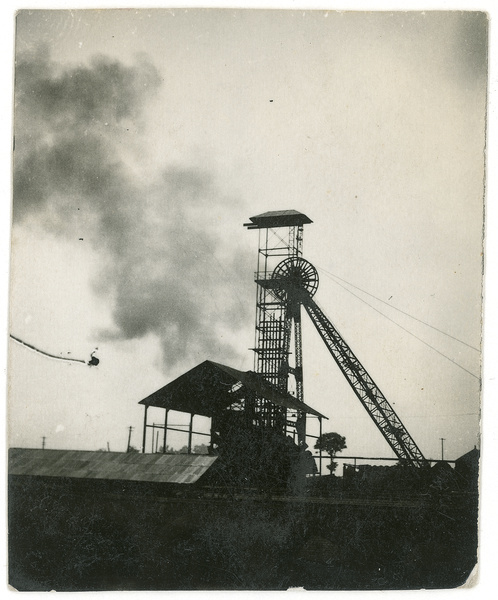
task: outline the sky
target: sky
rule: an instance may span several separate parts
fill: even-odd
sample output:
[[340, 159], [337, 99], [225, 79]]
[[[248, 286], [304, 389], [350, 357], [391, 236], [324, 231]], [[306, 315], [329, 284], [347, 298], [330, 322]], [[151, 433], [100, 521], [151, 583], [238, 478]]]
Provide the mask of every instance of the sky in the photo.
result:
[[[46, 352], [85, 360], [98, 347], [99, 367], [52, 359], [9, 341], [9, 445], [14, 446], [54, 448], [126, 450], [128, 426], [134, 427], [132, 444], [141, 445], [142, 411], [137, 402], [206, 358], [243, 370], [252, 370], [257, 234], [242, 228], [249, 217], [269, 210], [298, 209], [314, 221], [304, 228], [304, 256], [317, 267], [321, 282], [315, 298], [386, 396], [426, 457], [440, 458], [443, 437], [445, 458], [454, 459], [479, 444], [485, 132], [486, 124], [486, 18], [482, 12], [368, 12], [197, 10], [125, 10], [117, 11], [22, 11], [16, 19], [14, 152], [9, 333]], [[391, 451], [352, 392], [305, 315], [303, 333], [305, 401], [328, 417], [323, 429], [346, 435], [348, 456], [393, 456]]]

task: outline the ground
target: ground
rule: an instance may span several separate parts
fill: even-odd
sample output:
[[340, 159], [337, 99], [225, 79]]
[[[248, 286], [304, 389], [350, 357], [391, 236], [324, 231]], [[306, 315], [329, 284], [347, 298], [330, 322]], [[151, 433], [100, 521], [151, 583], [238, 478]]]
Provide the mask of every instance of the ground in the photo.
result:
[[295, 497], [195, 489], [163, 488], [156, 486], [78, 482], [53, 478], [11, 477], [9, 491], [9, 583], [21, 591], [168, 590], [281, 590], [293, 587], [321, 590], [451, 588], [464, 584], [476, 563], [477, 533], [477, 498], [471, 493], [432, 492], [415, 497], [366, 497], [333, 493]]

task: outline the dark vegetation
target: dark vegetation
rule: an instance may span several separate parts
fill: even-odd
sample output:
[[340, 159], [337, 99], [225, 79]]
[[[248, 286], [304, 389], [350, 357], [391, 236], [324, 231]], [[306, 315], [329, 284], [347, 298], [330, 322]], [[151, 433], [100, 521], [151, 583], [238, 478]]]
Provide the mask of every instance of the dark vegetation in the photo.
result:
[[280, 590], [301, 586], [309, 590], [342, 590], [451, 588], [464, 584], [476, 563], [477, 533], [477, 489], [437, 479], [404, 486], [399, 483], [410, 478], [399, 470], [397, 484], [389, 487], [386, 472], [374, 471], [369, 474], [371, 482], [356, 490], [351, 480], [331, 476], [309, 479], [309, 488], [305, 496], [263, 495], [257, 490], [169, 486], [156, 484], [12, 476], [9, 483], [9, 583], [21, 591], [172, 590]]

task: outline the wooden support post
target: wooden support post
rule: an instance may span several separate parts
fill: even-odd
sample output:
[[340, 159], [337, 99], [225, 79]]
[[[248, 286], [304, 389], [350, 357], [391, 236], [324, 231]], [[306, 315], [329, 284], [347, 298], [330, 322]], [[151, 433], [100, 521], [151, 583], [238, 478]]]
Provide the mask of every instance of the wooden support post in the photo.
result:
[[189, 427], [188, 447], [188, 454], [191, 454], [192, 448], [192, 439], [193, 421], [194, 415], [192, 412], [191, 415]]
[[145, 453], [146, 445], [146, 435], [147, 421], [147, 417], [148, 405], [145, 405], [144, 414], [143, 436], [142, 447], [142, 453]]
[[166, 409], [165, 412], [164, 430], [163, 441], [163, 453], [166, 453], [167, 432], [168, 418], [169, 409]]

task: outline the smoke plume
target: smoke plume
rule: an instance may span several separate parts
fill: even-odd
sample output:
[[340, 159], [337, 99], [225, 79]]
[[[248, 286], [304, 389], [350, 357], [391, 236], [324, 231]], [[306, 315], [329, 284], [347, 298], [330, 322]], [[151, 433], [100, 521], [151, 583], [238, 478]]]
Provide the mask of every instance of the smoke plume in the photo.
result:
[[246, 216], [235, 201], [220, 192], [209, 174], [202, 169], [165, 164], [152, 179], [141, 176], [134, 155], [144, 141], [140, 131], [145, 127], [147, 101], [159, 91], [162, 81], [159, 73], [146, 57], [139, 57], [132, 66], [104, 57], [95, 57], [89, 65], [62, 66], [52, 61], [46, 49], [20, 56], [16, 65], [15, 110], [14, 193], [13, 215], [16, 223], [34, 220], [56, 235], [89, 241], [101, 259], [101, 268], [94, 281], [94, 291], [112, 301], [113, 328], [100, 333], [103, 339], [132, 340], [151, 334], [157, 335], [162, 345], [164, 365], [170, 367], [187, 359], [227, 358], [235, 352], [224, 340], [235, 334], [250, 318], [250, 303], [247, 298], [241, 303], [234, 283], [242, 269], [250, 270], [247, 254], [240, 250], [235, 257], [222, 236], [224, 221]]

